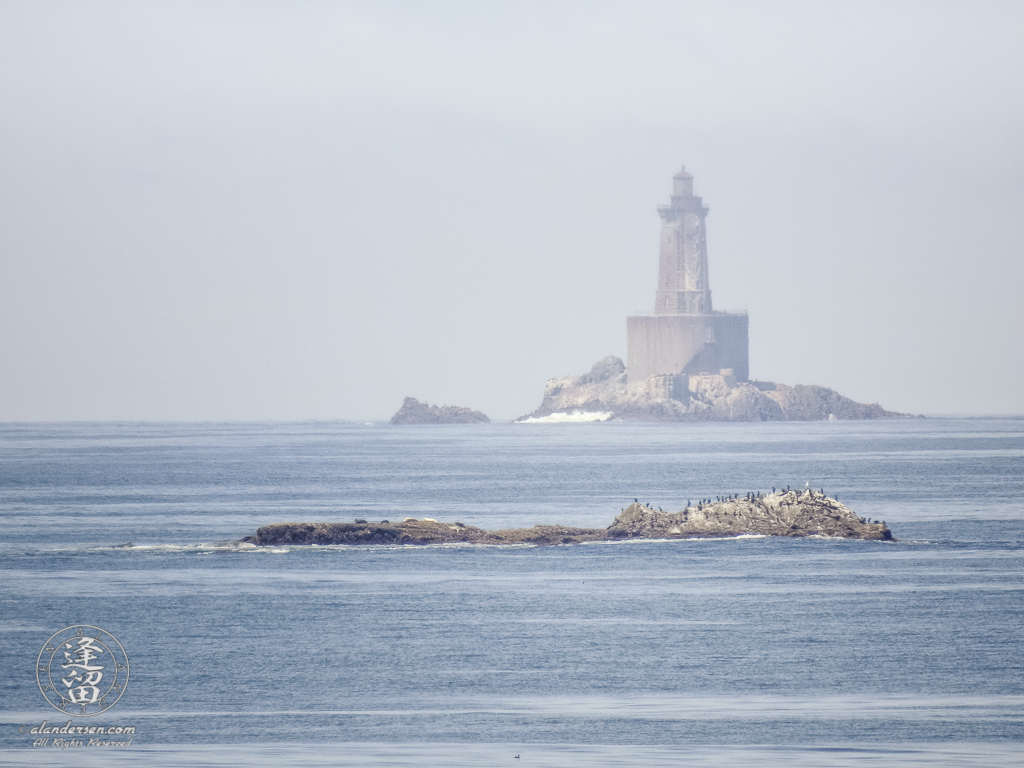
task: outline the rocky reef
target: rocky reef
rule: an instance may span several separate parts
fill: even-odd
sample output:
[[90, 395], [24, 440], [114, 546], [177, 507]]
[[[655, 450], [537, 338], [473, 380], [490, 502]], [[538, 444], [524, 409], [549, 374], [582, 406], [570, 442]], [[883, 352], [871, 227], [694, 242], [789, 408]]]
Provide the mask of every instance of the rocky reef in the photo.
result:
[[391, 418], [390, 423], [394, 425], [423, 424], [450, 424], [489, 423], [489, 418], [481, 412], [458, 406], [439, 406], [422, 403], [412, 397], [406, 397], [399, 411]]
[[826, 387], [807, 385], [790, 386], [762, 381], [738, 382], [729, 369], [715, 373], [657, 375], [636, 383], [628, 383], [625, 365], [618, 357], [610, 356], [597, 362], [587, 374], [548, 380], [541, 406], [534, 412], [518, 419], [519, 423], [622, 420], [633, 421], [803, 421], [907, 418], [906, 414], [887, 411], [877, 404], [860, 404]]
[[461, 543], [484, 544], [535, 544], [545, 545], [604, 540], [604, 529], [587, 529], [553, 525], [537, 526], [533, 528], [489, 531], [460, 523], [437, 522], [431, 519], [408, 519], [402, 522], [310, 523], [279, 523], [258, 528], [256, 535], [242, 540], [259, 546], [306, 545], [410, 544], [415, 545]]
[[636, 503], [624, 510], [607, 530], [609, 538], [680, 538], [758, 535], [797, 537], [816, 536], [877, 540], [892, 540], [892, 533], [883, 522], [864, 520], [836, 500], [807, 488], [803, 491], [790, 490], [763, 494], [752, 493], [742, 497], [731, 497], [715, 502], [699, 502], [679, 512], [669, 513]]
[[765, 494], [755, 493], [708, 502], [701, 501], [673, 514], [639, 503], [633, 503], [623, 510], [609, 527], [602, 529], [577, 528], [557, 525], [538, 525], [531, 528], [490, 531], [462, 524], [410, 518], [395, 523], [385, 520], [375, 524], [361, 519], [351, 523], [278, 523], [259, 528], [254, 536], [247, 537], [241, 541], [259, 546], [312, 545], [409, 544], [413, 545], [458, 543], [551, 545], [632, 539], [677, 539], [760, 535], [794, 537], [820, 536], [872, 540], [892, 540], [892, 533], [885, 524], [862, 519], [836, 500], [808, 489], [804, 491], [787, 490]]

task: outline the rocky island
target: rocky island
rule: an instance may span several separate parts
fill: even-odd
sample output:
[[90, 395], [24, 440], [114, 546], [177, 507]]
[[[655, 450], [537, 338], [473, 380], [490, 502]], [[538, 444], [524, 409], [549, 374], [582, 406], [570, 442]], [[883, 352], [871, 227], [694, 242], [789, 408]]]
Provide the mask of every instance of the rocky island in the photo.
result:
[[[878, 404], [861, 404], [826, 387], [814, 385], [788, 385], [749, 378], [749, 319], [746, 312], [725, 312], [713, 308], [709, 279], [705, 220], [710, 210], [694, 192], [693, 176], [684, 169], [673, 176], [673, 189], [668, 204], [657, 207], [661, 225], [658, 280], [653, 313], [626, 317], [627, 364], [613, 355], [598, 361], [587, 374], [548, 379], [540, 407], [516, 420], [516, 424], [611, 421], [704, 422], [821, 421], [908, 418], [908, 414], [887, 411]], [[433, 424], [487, 422], [487, 416], [467, 408], [429, 406], [408, 396], [391, 424]]]
[[548, 380], [541, 407], [516, 421], [522, 423], [622, 420], [633, 421], [803, 421], [908, 418], [906, 414], [887, 411], [877, 404], [860, 404], [826, 387], [810, 385], [789, 386], [771, 382], [738, 380], [731, 369], [720, 370], [717, 374], [656, 374], [636, 383], [630, 382], [623, 361], [612, 355], [597, 362], [587, 374]]
[[450, 424], [489, 423], [490, 419], [481, 412], [458, 406], [439, 406], [422, 403], [412, 397], [406, 397], [401, 407], [390, 420], [391, 425], [424, 424]]
[[519, 419], [518, 423], [605, 421], [801, 421], [898, 418], [907, 415], [884, 410], [879, 404], [861, 404], [822, 386], [787, 385], [749, 378], [749, 319], [746, 312], [725, 312], [712, 307], [705, 223], [710, 208], [694, 192], [694, 177], [683, 168], [674, 178], [670, 201], [657, 209], [661, 222], [658, 280], [652, 314], [639, 314], [626, 318], [627, 364], [612, 355], [601, 360], [586, 374], [548, 380], [540, 408]]
[[578, 528], [556, 525], [538, 525], [531, 528], [489, 531], [459, 522], [449, 523], [427, 518], [407, 518], [401, 522], [358, 520], [352, 523], [279, 523], [262, 527], [239, 542], [263, 546], [302, 545], [417, 545], [459, 543], [500, 545], [505, 544], [555, 545], [633, 539], [675, 539], [731, 537], [749, 535], [796, 537], [816, 536], [888, 541], [894, 538], [885, 523], [863, 519], [836, 500], [809, 489], [803, 491], [783, 490], [765, 494], [751, 492], [746, 495], [698, 502], [672, 514], [636, 501], [623, 510], [611, 525], [603, 529]]

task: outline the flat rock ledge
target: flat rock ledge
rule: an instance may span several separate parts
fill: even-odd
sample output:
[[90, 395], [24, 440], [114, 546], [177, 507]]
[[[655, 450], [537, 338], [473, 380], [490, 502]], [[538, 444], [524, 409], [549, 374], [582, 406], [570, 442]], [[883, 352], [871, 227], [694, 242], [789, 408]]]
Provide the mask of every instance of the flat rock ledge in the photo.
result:
[[675, 513], [665, 512], [640, 503], [632, 503], [605, 529], [578, 528], [556, 525], [538, 525], [531, 528], [490, 531], [462, 524], [408, 518], [402, 522], [308, 523], [278, 523], [259, 528], [254, 536], [245, 537], [241, 542], [264, 546], [301, 545], [416, 545], [461, 543], [498, 545], [517, 544], [553, 545], [634, 539], [666, 539], [711, 538], [750, 535], [797, 537], [815, 536], [887, 541], [894, 540], [885, 522], [865, 520], [834, 499], [810, 490], [800, 492], [791, 490], [733, 498], [709, 503], [702, 502]]

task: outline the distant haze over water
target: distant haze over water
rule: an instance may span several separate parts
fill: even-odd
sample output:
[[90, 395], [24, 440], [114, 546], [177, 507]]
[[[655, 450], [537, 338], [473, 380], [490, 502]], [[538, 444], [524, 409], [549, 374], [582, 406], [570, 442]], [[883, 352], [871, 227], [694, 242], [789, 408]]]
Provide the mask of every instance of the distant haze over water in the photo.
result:
[[1023, 219], [1024, 7], [1019, 3], [626, 3], [448, 2], [242, 3], [8, 0], [0, 5], [0, 236], [0, 420], [179, 419], [388, 419], [408, 395], [430, 403], [466, 406], [508, 421], [535, 408], [547, 378], [579, 373], [607, 354], [626, 358], [626, 315], [650, 312], [657, 279], [660, 205], [670, 191], [670, 177], [684, 162], [708, 206], [708, 269], [716, 308], [750, 313], [750, 375], [785, 384], [822, 384], [858, 401], [910, 413], [1024, 413]]

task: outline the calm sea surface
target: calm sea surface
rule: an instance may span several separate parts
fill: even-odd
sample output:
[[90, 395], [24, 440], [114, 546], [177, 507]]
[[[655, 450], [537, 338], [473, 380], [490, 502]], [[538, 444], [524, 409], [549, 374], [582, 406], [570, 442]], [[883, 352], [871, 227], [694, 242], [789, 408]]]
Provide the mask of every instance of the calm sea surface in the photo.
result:
[[[553, 766], [1020, 766], [1024, 745], [1024, 419], [926, 419], [861, 423], [705, 425], [480, 425], [420, 428], [334, 423], [254, 424], [0, 424], [0, 763], [7, 765]], [[807, 484], [890, 526], [897, 543], [756, 538], [529, 547], [299, 547], [249, 550], [223, 545], [271, 522], [429, 517], [491, 528], [552, 523], [604, 527], [634, 498], [673, 511], [698, 498]], [[72, 718], [47, 705], [36, 682], [36, 660], [48, 636], [75, 623], [99, 626], [117, 636], [131, 660], [131, 680], [118, 705], [94, 717]], [[32, 726], [74, 724], [136, 727], [131, 747], [33, 745]]]

